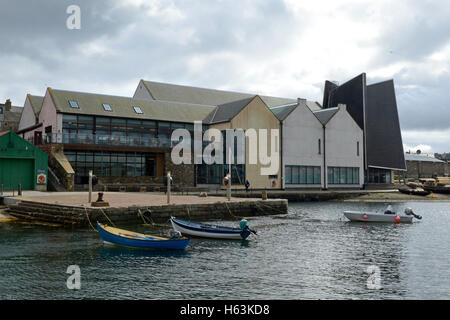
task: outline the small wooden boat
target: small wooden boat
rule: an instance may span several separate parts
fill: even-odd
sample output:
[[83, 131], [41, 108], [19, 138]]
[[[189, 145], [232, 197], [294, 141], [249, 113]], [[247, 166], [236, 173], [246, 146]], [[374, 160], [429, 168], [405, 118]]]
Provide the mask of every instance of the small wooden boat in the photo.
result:
[[198, 237], [220, 239], [225, 239], [244, 240], [252, 233], [256, 234], [256, 231], [252, 230], [248, 227], [248, 223], [247, 220], [241, 220], [240, 224], [240, 228], [236, 228], [200, 223], [186, 220], [173, 217], [170, 218], [173, 229], [180, 232], [184, 235]]
[[412, 223], [413, 218], [422, 219], [422, 217], [416, 214], [409, 208], [405, 209], [405, 215], [393, 213], [391, 206], [388, 206], [387, 210], [384, 213], [372, 212], [344, 211], [344, 216], [351, 221], [360, 222], [377, 222], [400, 223]]
[[189, 243], [190, 239], [183, 237], [177, 237], [169, 238], [143, 234], [108, 226], [97, 222], [97, 229], [104, 243], [112, 244], [125, 247], [143, 249], [163, 249], [182, 250], [186, 248]]

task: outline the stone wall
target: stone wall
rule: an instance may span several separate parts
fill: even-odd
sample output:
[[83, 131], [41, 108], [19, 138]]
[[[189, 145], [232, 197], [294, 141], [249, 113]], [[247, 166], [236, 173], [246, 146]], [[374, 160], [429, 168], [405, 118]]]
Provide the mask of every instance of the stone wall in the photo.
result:
[[435, 162], [413, 161], [406, 161], [407, 167], [406, 177], [411, 179], [412, 178], [416, 179], [421, 178], [430, 178], [434, 175], [440, 176], [444, 176], [449, 174], [449, 163]]
[[[195, 166], [192, 159], [191, 162], [193, 164], [183, 164], [175, 165], [172, 161], [170, 152], [165, 152], [165, 169], [164, 176], [170, 171], [173, 178], [173, 182], [172, 182], [174, 186], [187, 187], [195, 187]], [[193, 154], [191, 158], [193, 159]]]
[[73, 206], [43, 203], [10, 198], [5, 198], [5, 203], [8, 207], [8, 214], [17, 218], [32, 221], [54, 223], [68, 227], [86, 227], [92, 225], [94, 226], [96, 222], [118, 225], [135, 224], [149, 224], [156, 222], [168, 223], [170, 216], [174, 216], [187, 219], [198, 220], [218, 219], [237, 220], [243, 217], [279, 214], [286, 214], [288, 209], [288, 201], [280, 199], [274, 200], [248, 200], [240, 202], [221, 202], [196, 204], [152, 206], [138, 207], [140, 206], [109, 208], [100, 208]]

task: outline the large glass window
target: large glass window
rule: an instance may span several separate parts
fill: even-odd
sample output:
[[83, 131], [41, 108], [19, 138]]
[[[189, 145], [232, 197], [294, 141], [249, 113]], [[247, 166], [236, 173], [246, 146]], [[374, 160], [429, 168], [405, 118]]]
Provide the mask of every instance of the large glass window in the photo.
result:
[[368, 183], [391, 184], [391, 170], [374, 168], [369, 168], [368, 173]]
[[321, 184], [321, 170], [319, 166], [285, 166], [285, 184]]
[[328, 172], [328, 184], [359, 184], [359, 168], [357, 167], [329, 167], [327, 168]]
[[[156, 172], [156, 156], [152, 153], [119, 152], [99, 151], [88, 152], [86, 151], [64, 151], [65, 155], [75, 171], [75, 184], [87, 184], [89, 170], [93, 170], [93, 173], [98, 176], [145, 176], [147, 175], [154, 176]], [[146, 161], [149, 159], [154, 161]]]

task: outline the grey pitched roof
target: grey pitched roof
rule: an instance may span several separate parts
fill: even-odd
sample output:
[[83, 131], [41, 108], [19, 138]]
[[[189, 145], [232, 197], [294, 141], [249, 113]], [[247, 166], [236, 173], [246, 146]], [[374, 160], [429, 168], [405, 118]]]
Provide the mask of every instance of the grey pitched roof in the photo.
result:
[[[220, 90], [194, 87], [149, 81], [142, 80], [145, 86], [155, 100], [172, 101], [206, 105], [218, 105], [253, 97], [256, 95], [254, 94], [237, 92]], [[291, 103], [295, 103], [296, 99], [266, 96], [260, 96], [263, 101], [269, 106], [273, 106]]]
[[282, 121], [287, 118], [287, 117], [293, 110], [297, 108], [298, 104], [299, 103], [293, 103], [291, 104], [282, 105], [278, 106], [274, 106], [269, 108], [280, 121]]
[[411, 161], [430, 162], [436, 162], [443, 163], [445, 162], [441, 160], [436, 158], [423, 155], [419, 154], [413, 154], [405, 153], [405, 160], [407, 161]]
[[247, 98], [232, 102], [218, 105], [214, 113], [210, 119], [209, 123], [214, 123], [225, 122], [229, 121], [233, 118], [253, 100], [256, 96]]
[[[215, 108], [214, 106], [197, 105], [193, 104], [163, 101], [146, 100], [142, 100], [126, 97], [89, 93], [49, 89], [48, 90], [54, 102], [57, 111], [62, 113], [81, 114], [102, 116], [132, 118], [160, 120], [182, 122], [192, 122], [198, 120], [202, 120], [210, 114]], [[75, 100], [80, 108], [72, 108], [69, 104], [68, 100]], [[109, 104], [113, 111], [105, 111], [102, 105], [104, 103]], [[133, 106], [139, 106], [143, 113], [139, 114], [134, 111]]]
[[325, 125], [336, 113], [339, 109], [340, 108], [336, 107], [334, 108], [330, 108], [317, 111], [313, 111], [314, 114], [323, 125]]
[[29, 94], [27, 96], [30, 102], [34, 112], [36, 116], [38, 116], [42, 107], [44, 97], [40, 96], [37, 96]]

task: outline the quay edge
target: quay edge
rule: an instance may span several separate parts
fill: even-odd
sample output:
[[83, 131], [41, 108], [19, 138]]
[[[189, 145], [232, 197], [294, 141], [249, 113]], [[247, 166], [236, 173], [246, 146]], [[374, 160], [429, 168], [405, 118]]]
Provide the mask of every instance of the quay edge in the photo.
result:
[[109, 224], [113, 223], [117, 225], [163, 223], [168, 222], [169, 216], [175, 216], [186, 219], [199, 220], [225, 219], [229, 220], [240, 219], [244, 217], [284, 214], [288, 212], [288, 201], [284, 199], [275, 199], [261, 200], [257, 199], [227, 202], [202, 203], [198, 204], [179, 204], [140, 206], [117, 207], [108, 207], [100, 208], [47, 203], [4, 197], [3, 202], [7, 207], [8, 214], [16, 218], [33, 222], [44, 222], [61, 225], [67, 227], [86, 227], [97, 222]]

